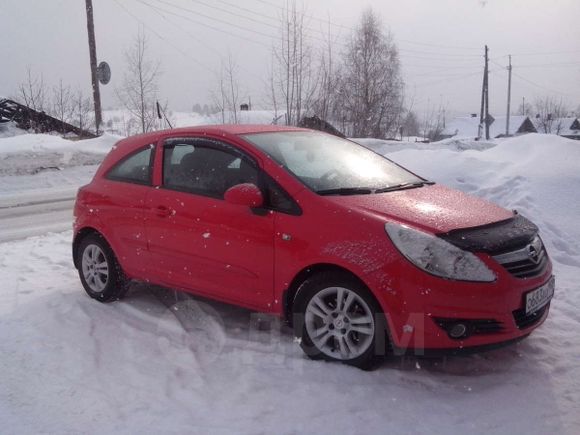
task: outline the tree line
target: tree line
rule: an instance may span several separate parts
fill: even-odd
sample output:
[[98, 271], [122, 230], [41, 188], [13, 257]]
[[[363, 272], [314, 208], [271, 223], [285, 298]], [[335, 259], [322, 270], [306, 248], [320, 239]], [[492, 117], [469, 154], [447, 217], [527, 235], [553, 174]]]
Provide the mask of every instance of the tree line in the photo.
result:
[[[405, 89], [398, 49], [392, 34], [382, 23], [380, 17], [370, 8], [363, 11], [356, 25], [347, 35], [340, 37], [334, 34], [330, 25], [322, 38], [316, 38], [309, 33], [308, 16], [304, 7], [299, 7], [295, 1], [287, 2], [280, 17], [279, 36], [272, 48], [269, 68], [264, 73], [264, 94], [260, 96], [267, 106], [274, 111], [274, 122], [300, 126], [302, 118], [315, 116], [332, 124], [349, 137], [394, 138], [404, 136], [421, 136], [436, 141], [445, 126], [445, 108], [441, 106], [427, 109], [420, 119], [412, 109], [413, 103], [405, 100]], [[148, 40], [142, 28], [125, 54], [125, 73], [115, 93], [126, 111], [107, 123], [110, 131], [115, 120], [117, 133], [128, 135], [166, 127], [167, 123], [159, 119], [159, 114], [167, 112], [167, 102], [158, 104], [159, 94], [160, 63], [150, 58]], [[91, 99], [78, 90], [74, 91], [61, 82], [48, 91], [41, 77], [35, 77], [29, 69], [26, 79], [19, 87], [19, 100], [34, 110], [45, 111], [60, 120], [87, 130], [94, 122]], [[229, 54], [221, 63], [213, 89], [209, 91], [210, 105], [195, 105], [194, 110], [203, 114], [218, 113], [223, 123], [240, 123], [240, 104], [249, 101], [240, 88], [239, 66], [234, 56]], [[536, 125], [546, 133], [559, 133], [555, 120], [571, 112], [560, 101], [547, 97], [536, 100], [534, 107], [530, 103], [521, 105], [516, 114], [537, 115]]]

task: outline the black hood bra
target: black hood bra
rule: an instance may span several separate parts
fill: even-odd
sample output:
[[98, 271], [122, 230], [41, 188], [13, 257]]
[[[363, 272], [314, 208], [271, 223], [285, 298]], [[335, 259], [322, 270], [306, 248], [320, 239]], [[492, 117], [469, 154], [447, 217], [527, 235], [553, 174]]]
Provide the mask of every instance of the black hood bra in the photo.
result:
[[495, 255], [519, 249], [527, 245], [537, 234], [539, 230], [537, 226], [529, 220], [516, 212], [513, 217], [505, 220], [482, 226], [452, 230], [446, 233], [438, 234], [437, 236], [462, 249], [469, 251], [483, 252]]

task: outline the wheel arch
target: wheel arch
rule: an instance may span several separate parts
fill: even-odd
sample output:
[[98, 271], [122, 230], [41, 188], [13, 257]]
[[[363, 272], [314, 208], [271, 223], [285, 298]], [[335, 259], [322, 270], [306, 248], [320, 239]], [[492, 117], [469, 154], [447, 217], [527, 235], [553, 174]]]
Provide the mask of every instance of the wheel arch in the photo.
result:
[[376, 297], [367, 284], [356, 274], [345, 267], [330, 263], [317, 263], [305, 267], [295, 275], [290, 284], [284, 292], [282, 297], [283, 311], [283, 319], [292, 327], [293, 307], [301, 285], [304, 281], [313, 276], [322, 273], [338, 273], [347, 275], [358, 282], [368, 290], [370, 295], [376, 299]]
[[77, 231], [74, 237], [72, 245], [72, 250], [73, 264], [77, 270], [79, 266], [77, 259], [77, 250], [82, 240], [88, 235], [95, 234], [103, 238], [108, 245], [111, 246], [105, 236], [99, 231], [93, 227], [88, 226], [84, 227]]

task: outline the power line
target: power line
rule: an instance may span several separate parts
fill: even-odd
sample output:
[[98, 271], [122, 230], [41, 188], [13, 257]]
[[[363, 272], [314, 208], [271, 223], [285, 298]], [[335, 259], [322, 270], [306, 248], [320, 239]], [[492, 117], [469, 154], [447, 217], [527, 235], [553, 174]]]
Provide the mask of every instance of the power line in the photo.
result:
[[216, 74], [214, 70], [182, 50], [178, 47], [170, 42], [156, 31], [155, 29], [145, 23], [139, 18], [131, 12], [117, 0], [113, 0], [118, 6], [145, 28], [146, 28], [150, 31], [156, 36], [177, 51], [185, 57], [186, 57], [193, 61], [200, 66], [207, 70], [213, 74]]
[[[225, 20], [208, 15], [192, 9], [179, 6], [165, 0], [155, 0], [158, 2], [181, 11], [198, 16], [237, 28], [249, 32], [275, 40], [284, 40], [279, 36], [265, 33], [236, 24], [230, 22]], [[408, 52], [422, 54], [429, 56], [415, 56], [413, 57], [427, 60], [435, 59], [450, 60], [449, 58], [461, 58], [470, 57], [477, 58], [481, 55], [469, 54], [441, 53], [436, 53], [429, 51], [424, 51], [411, 49], [397, 48], [398, 51], [404, 53]], [[148, 6], [193, 22], [197, 24], [205, 26], [217, 31], [239, 37], [239, 36], [223, 29], [217, 28], [195, 20], [189, 19], [170, 11], [151, 4], [143, 0], [136, 0]], [[226, 12], [235, 15], [235, 13], [230, 12], [218, 7], [212, 6], [200, 0], [190, 0], [206, 6], [213, 9]], [[248, 18], [255, 22], [266, 25], [275, 28], [277, 27], [259, 20]], [[327, 40], [317, 37], [309, 35], [310, 38], [326, 43]], [[267, 44], [247, 38], [243, 38], [265, 46]], [[346, 46], [344, 43], [338, 43], [339, 45]]]
[[[415, 87], [419, 88], [447, 82], [452, 82], [481, 74], [481, 71], [477, 71], [475, 72], [458, 75], [453, 78], [449, 79], [448, 77], [434, 81], [425, 83], [418, 84], [413, 87]], [[492, 72], [491, 70], [488, 72]]]
[[179, 25], [172, 21], [167, 18], [165, 14], [158, 9], [152, 6], [147, 5], [149, 4], [141, 3], [143, 4], [150, 7], [156, 14], [160, 16], [166, 21], [173, 26], [175, 26], [179, 29], [183, 31], [185, 33], [193, 40], [200, 44], [200, 46], [207, 50], [209, 52], [216, 55], [215, 51], [211, 50], [204, 41], [201, 40], [184, 29]]
[[[556, 55], [565, 54], [580, 53], [580, 50], [567, 50], [565, 51], [556, 51], [534, 52], [515, 53], [511, 54], [514, 56], [543, 56]], [[509, 55], [505, 55], [501, 57], [506, 57]]]
[[220, 0], [216, 0], [223, 4], [225, 4], [236, 9], [244, 11], [267, 19], [275, 21], [279, 24], [279, 18], [274, 17], [258, 12], [256, 12], [250, 9], [242, 7], [228, 1]]
[[[207, 44], [203, 41], [199, 39], [183, 28], [183, 27], [167, 18], [161, 10], [153, 6], [150, 6], [154, 11], [156, 13], [160, 16], [171, 25], [176, 27], [202, 46], [206, 50], [216, 56], [220, 57], [220, 61], [223, 56], [222, 54], [216, 53], [216, 51], [209, 48]], [[245, 68], [241, 65], [239, 65], [240, 69], [244, 70], [249, 74], [261, 80], [264, 78], [261, 77], [249, 70]], [[182, 17], [180, 15], [172, 14], [177, 16]]]
[[525, 68], [544, 67], [552, 67], [563, 68], [574, 67], [578, 67], [580, 66], [580, 62], [564, 62], [562, 63], [540, 64], [525, 64], [515, 65], [519, 68]]
[[[433, 47], [452, 49], [467, 50], [480, 50], [480, 47], [470, 46], [464, 46], [444, 45], [425, 42], [420, 42], [412, 40], [402, 39], [397, 39], [402, 42], [414, 45]], [[329, 24], [335, 27], [342, 28], [351, 31], [356, 31], [355, 27], [343, 25], [337, 23], [312, 16], [308, 16], [308, 18], [321, 22], [325, 24]], [[285, 10], [285, 8], [279, 5], [263, 0], [255, 0], [261, 3], [272, 7], [279, 10]]]
[[[173, 4], [164, 0], [157, 0], [157, 2], [162, 3], [169, 6], [179, 10], [196, 16], [200, 16], [210, 20], [218, 22], [238, 29], [270, 38], [275, 38], [275, 36], [268, 34], [252, 29], [250, 29], [228, 21], [213, 17], [209, 15], [187, 8]], [[192, 20], [190, 20], [202, 25], [212, 28], [217, 31], [217, 28]], [[233, 34], [220, 28], [219, 32], [220, 31], [224, 33], [229, 33], [234, 36], [240, 37], [240, 35]], [[151, 7], [156, 7], [142, 0], [138, 0], [139, 2], [144, 3]], [[253, 43], [258, 41], [252, 40]], [[170, 12], [166, 10], [164, 11], [170, 13]]]
[[[566, 93], [548, 88], [532, 81], [522, 76], [522, 75], [512, 71], [512, 74], [525, 82], [534, 86], [552, 93], [561, 95], [565, 96], [569, 96], [569, 93]], [[503, 69], [508, 69], [509, 71], [509, 67], [506, 67], [492, 60], [494, 64], [499, 66]], [[523, 66], [513, 65], [514, 68], [519, 68]], [[550, 66], [547, 64], [545, 64], [545, 66]]]
[[562, 95], [567, 97], [571, 95], [570, 94], [554, 90], [538, 84], [530, 80], [515, 72], [512, 72], [514, 76], [515, 76], [524, 81], [538, 88], [540, 88], [549, 92], [556, 94]]
[[[241, 18], [270, 27], [275, 28], [277, 31], [279, 28], [279, 26], [275, 25], [250, 17], [242, 15], [236, 12], [233, 12], [224, 8], [218, 6], [212, 5], [200, 0], [188, 0], [200, 4], [208, 8], [223, 12], [228, 14], [233, 15], [237, 18]], [[245, 8], [237, 8], [243, 10]]]

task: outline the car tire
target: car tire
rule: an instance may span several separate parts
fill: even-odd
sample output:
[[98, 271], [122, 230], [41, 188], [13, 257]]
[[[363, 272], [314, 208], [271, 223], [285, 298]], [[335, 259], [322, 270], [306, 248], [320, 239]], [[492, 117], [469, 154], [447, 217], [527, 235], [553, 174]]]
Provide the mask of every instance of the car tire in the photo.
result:
[[123, 298], [128, 290], [128, 285], [129, 281], [120, 266], [112, 250], [104, 238], [100, 234], [94, 233], [84, 237], [79, 244], [76, 254], [79, 276], [85, 290], [90, 297], [101, 302], [109, 302]]
[[337, 361], [366, 370], [373, 369], [381, 362], [389, 348], [385, 317], [377, 301], [366, 287], [356, 279], [345, 273], [320, 273], [305, 280], [299, 288], [293, 308], [293, 320], [294, 332], [300, 343], [301, 347], [308, 357], [317, 360]]

